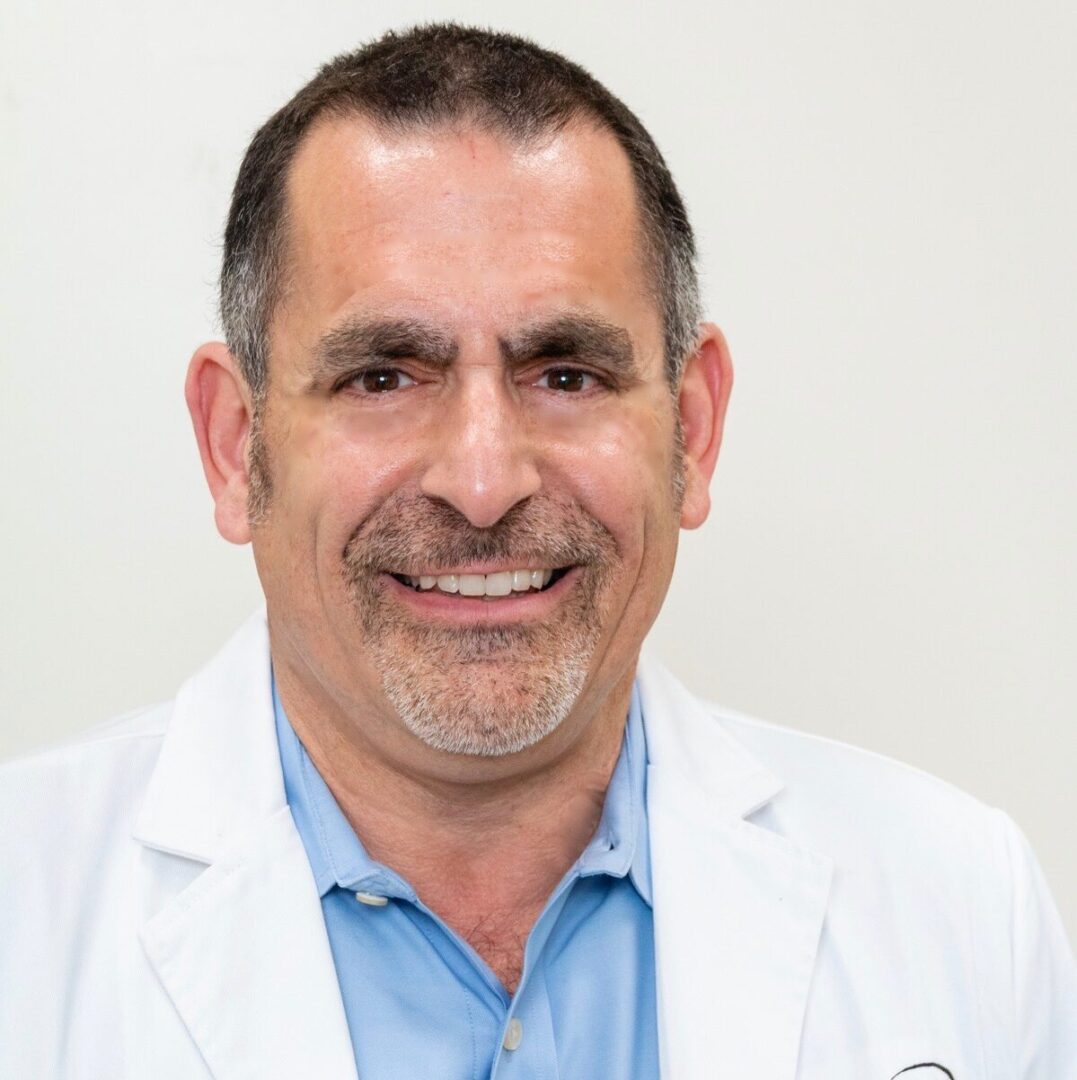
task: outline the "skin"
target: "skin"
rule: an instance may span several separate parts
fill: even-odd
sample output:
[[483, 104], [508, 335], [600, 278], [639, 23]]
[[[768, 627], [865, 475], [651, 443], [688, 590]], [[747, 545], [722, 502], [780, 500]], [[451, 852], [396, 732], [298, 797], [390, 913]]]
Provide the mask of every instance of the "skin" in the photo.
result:
[[[225, 345], [209, 342], [191, 360], [186, 395], [222, 536], [235, 543], [252, 542], [267, 605], [274, 670], [288, 717], [369, 853], [409, 879], [426, 903], [476, 947], [511, 993], [519, 980], [525, 938], [550, 893], [593, 835], [620, 746], [640, 644], [658, 612], [672, 574], [679, 529], [703, 524], [732, 381], [729, 353], [719, 329], [706, 323], [674, 394], [663, 371], [661, 321], [638, 246], [638, 217], [628, 160], [611, 136], [580, 122], [537, 145], [521, 146], [470, 128], [388, 135], [362, 120], [337, 118], [316, 124], [297, 155], [289, 180], [291, 274], [271, 327], [271, 364], [262, 422], [273, 493], [265, 518], [252, 526], [248, 516], [252, 396]], [[566, 718], [549, 734], [518, 752], [484, 756], [436, 750], [407, 729], [383, 690], [378, 657], [361, 627], [345, 572], [347, 543], [400, 501], [412, 507], [449, 506], [464, 529], [489, 530], [538, 505], [555, 527], [562, 507], [601, 525], [616, 550], [597, 595], [598, 618], [582, 689]], [[364, 587], [403, 637], [429, 622], [455, 640], [494, 620], [515, 629], [573, 618], [583, 570], [548, 592], [511, 601], [512, 608], [414, 593], [384, 575], [363, 577]], [[424, 345], [381, 366], [395, 374], [348, 382], [348, 357], [326, 370], [324, 342], [330, 331], [369, 318], [404, 320], [432, 330], [452, 354], [438, 357]], [[629, 343], [632, 371], [615, 370], [590, 351], [563, 358], [527, 353], [509, 359], [505, 347], [540, 322], [583, 312]], [[483, 663], [446, 665], [447, 675], [512, 710], [521, 658], [500, 654]], [[675, 433], [678, 418], [684, 436], [684, 498], [674, 495]]]

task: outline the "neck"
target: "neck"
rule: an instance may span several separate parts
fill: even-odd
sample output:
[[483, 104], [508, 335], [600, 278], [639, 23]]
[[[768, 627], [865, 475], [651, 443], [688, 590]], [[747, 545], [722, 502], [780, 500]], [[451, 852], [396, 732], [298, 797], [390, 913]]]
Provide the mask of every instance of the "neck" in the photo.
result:
[[631, 692], [633, 669], [605, 692], [596, 706], [582, 699], [562, 729], [544, 741], [556, 745], [530, 748], [515, 762], [475, 759], [474, 775], [461, 774], [456, 760], [451, 777], [395, 758], [373, 743], [363, 719], [334, 715], [305, 691], [303, 683], [283, 667], [278, 670], [278, 689], [288, 717], [306, 750], [370, 855], [408, 879], [424, 903], [470, 940], [469, 928], [494, 926], [523, 940], [553, 889], [585, 848], [598, 825], [608, 784], [619, 755]]

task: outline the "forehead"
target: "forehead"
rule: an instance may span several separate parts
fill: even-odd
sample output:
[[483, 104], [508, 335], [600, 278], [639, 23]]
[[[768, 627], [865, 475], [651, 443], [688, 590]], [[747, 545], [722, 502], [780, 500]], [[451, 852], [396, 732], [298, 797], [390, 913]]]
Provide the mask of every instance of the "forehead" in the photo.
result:
[[641, 323], [653, 324], [657, 313], [642, 259], [635, 185], [626, 155], [610, 133], [582, 121], [526, 144], [470, 126], [390, 133], [363, 119], [335, 117], [318, 121], [297, 153], [288, 181], [288, 278], [281, 306], [282, 330], [292, 337], [313, 335], [356, 308], [415, 314], [415, 307], [458, 323], [511, 322], [545, 307], [585, 307], [624, 326], [629, 315]]

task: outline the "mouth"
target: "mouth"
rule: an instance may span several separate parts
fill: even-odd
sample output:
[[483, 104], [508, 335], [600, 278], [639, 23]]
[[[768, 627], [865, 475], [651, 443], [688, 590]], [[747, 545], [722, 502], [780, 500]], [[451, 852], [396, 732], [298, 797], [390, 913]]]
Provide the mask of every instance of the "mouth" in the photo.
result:
[[507, 598], [517, 598], [529, 594], [541, 593], [551, 589], [576, 567], [565, 566], [554, 568], [525, 568], [498, 570], [487, 573], [475, 572], [431, 572], [414, 575], [389, 572], [389, 576], [402, 585], [416, 592], [489, 601], [503, 601]]

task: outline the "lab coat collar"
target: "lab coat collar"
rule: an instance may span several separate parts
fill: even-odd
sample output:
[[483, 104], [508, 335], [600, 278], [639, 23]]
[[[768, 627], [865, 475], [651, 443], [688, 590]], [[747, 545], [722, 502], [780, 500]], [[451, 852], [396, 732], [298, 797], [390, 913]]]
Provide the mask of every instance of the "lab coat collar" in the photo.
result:
[[727, 821], [745, 817], [768, 802], [784, 788], [783, 781], [730, 734], [712, 712], [651, 655], [643, 653], [637, 666], [637, 684], [644, 724], [649, 766], [660, 774], [675, 774], [686, 798], [699, 801], [701, 813], [709, 821]]
[[678, 1080], [705, 1080], [718, 1075], [794, 1080], [801, 1034], [830, 885], [833, 861], [745, 819], [783, 791], [783, 782], [731, 735], [718, 716], [651, 659], [643, 659], [637, 670], [649, 753], [648, 800], [654, 892], [654, 914], [661, 1076]]
[[286, 803], [273, 717], [268, 632], [264, 608], [249, 618], [204, 669], [188, 680], [179, 690], [163, 746], [135, 826], [135, 838], [150, 847], [205, 863], [214, 863], [235, 839], [251, 830]]
[[250, 1076], [328, 1076], [355, 1079], [354, 1055], [321, 909], [306, 854], [285, 799], [271, 703], [268, 634], [263, 612], [248, 621], [209, 665], [182, 688], [134, 832], [147, 847], [210, 865], [147, 920], [139, 933], [147, 956], [215, 1080], [235, 1080]]
[[[268, 634], [263, 611], [250, 619], [211, 663], [182, 688], [136, 827], [135, 837], [150, 848], [211, 865], [148, 919], [141, 934], [147, 956], [217, 1080], [249, 1075], [328, 1075], [354, 1078], [354, 1058], [319, 900], [307, 858], [286, 802], [272, 709]], [[703, 1080], [719, 1073], [794, 1080], [800, 1034], [831, 876], [831, 861], [745, 819], [781, 791], [782, 782], [731, 735], [720, 720], [651, 659], [639, 664], [639, 688], [648, 752], [648, 799], [662, 1074], [666, 1080]]]
[[[135, 838], [148, 846], [208, 864], [216, 861], [229, 843], [286, 804], [274, 718], [268, 632], [264, 608], [250, 616], [208, 665], [180, 687], [169, 728], [134, 830]], [[653, 658], [644, 654], [638, 666], [638, 685], [650, 771], [677, 774], [685, 797], [697, 801], [704, 817], [726, 820], [747, 816], [782, 790], [782, 781], [726, 731], [708, 710]]]

